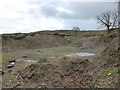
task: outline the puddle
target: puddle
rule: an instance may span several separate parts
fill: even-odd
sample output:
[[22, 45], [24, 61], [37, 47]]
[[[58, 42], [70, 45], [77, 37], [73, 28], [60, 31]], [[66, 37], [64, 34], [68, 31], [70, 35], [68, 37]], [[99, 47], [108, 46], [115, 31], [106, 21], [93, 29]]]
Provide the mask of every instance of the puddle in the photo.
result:
[[59, 56], [60, 57], [56, 57], [52, 56], [51, 58], [63, 58]]
[[90, 53], [74, 53], [76, 54], [64, 55], [69, 57], [72, 56], [94, 56], [96, 54]]
[[25, 62], [37, 62], [39, 60], [25, 60]]
[[[68, 57], [77, 56], [81, 56], [79, 57], [84, 56], [94, 56], [96, 54], [92, 53], [73, 53], [75, 54], [66, 55], [64, 55]], [[59, 56], [60, 57], [53, 56], [49, 58], [63, 58]]]

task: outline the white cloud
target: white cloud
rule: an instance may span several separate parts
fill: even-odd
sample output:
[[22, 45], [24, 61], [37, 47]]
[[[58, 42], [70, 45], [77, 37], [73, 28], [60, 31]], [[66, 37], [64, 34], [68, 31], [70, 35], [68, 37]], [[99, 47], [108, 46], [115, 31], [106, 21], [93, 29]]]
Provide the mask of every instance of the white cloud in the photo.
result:
[[26, 6], [25, 4], [25, 0], [0, 0], [0, 11], [1, 15], [0, 13], [0, 18], [9, 18], [7, 19], [11, 18], [9, 19], [14, 18], [12, 19], [17, 18], [18, 18], [22, 16], [22, 14], [18, 12], [24, 10], [25, 10]]
[[56, 8], [56, 9], [62, 12], [70, 13], [74, 13], [73, 12], [62, 7], [60, 7]]
[[[53, 18], [47, 18], [41, 13], [43, 12], [35, 12], [34, 14], [34, 12], [37, 8], [38, 11], [40, 6], [44, 5], [44, 3], [38, 4], [40, 5], [36, 4], [32, 4], [29, 2], [33, 0], [0, 0], [0, 25], [1, 23], [0, 28], [0, 33], [8, 33], [23, 32], [27, 32], [36, 31], [44, 29], [46, 30], [47, 29], [58, 29], [63, 28], [64, 25], [57, 20]], [[33, 13], [32, 11], [30, 10], [33, 10]]]
[[61, 29], [65, 26], [64, 25], [55, 19], [51, 18], [48, 18], [44, 19], [46, 18], [42, 18], [40, 19], [41, 23], [40, 24], [42, 29]]
[[[86, 6], [84, 5], [80, 9], [79, 3], [77, 4], [66, 2], [48, 2], [44, 0], [0, 0], [0, 33], [7, 33], [24, 32], [32, 32], [36, 31], [45, 30], [51, 29], [51, 30], [68, 28], [70, 29], [74, 26], [80, 26], [80, 28], [84, 29], [93, 28], [91, 29], [96, 28], [95, 24], [96, 26], [95, 20], [87, 20], [89, 19], [84, 16], [87, 14], [87, 17], [90, 16], [90, 13], [86, 10], [90, 8], [85, 9]], [[105, 8], [108, 5], [104, 5], [104, 7]], [[86, 19], [85, 21], [83, 17], [87, 18]], [[87, 13], [83, 12], [86, 11]], [[97, 6], [98, 5], [94, 6], [97, 7]], [[103, 6], [101, 6], [99, 7], [103, 7]], [[90, 10], [92, 10], [91, 8]], [[94, 23], [91, 23], [92, 22]]]

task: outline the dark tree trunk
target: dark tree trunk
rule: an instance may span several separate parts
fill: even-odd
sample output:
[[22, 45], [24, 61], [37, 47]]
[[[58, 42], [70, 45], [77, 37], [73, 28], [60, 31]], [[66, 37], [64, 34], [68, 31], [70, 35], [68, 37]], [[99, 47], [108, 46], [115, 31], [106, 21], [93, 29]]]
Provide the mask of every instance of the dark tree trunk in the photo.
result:
[[110, 34], [110, 30], [108, 25], [107, 28], [108, 34]]

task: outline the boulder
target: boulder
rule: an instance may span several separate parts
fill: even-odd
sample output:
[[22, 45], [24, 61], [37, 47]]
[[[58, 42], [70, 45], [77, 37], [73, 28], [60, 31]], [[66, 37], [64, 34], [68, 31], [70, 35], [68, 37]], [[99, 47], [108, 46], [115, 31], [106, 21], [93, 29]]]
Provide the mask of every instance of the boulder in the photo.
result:
[[12, 65], [7, 65], [7, 68], [11, 68], [15, 66]]
[[84, 66], [88, 66], [93, 64], [88, 60], [85, 60], [79, 63], [80, 64]]
[[16, 62], [16, 60], [11, 60], [8, 62], [13, 63], [11, 62]]
[[111, 76], [112, 74], [113, 73], [108, 73], [108, 76]]
[[27, 55], [24, 55], [21, 57], [26, 58], [27, 58]]
[[3, 73], [2, 69], [0, 69], [0, 75], [4, 75], [4, 71]]
[[9, 64], [13, 65], [16, 63], [12, 62]]

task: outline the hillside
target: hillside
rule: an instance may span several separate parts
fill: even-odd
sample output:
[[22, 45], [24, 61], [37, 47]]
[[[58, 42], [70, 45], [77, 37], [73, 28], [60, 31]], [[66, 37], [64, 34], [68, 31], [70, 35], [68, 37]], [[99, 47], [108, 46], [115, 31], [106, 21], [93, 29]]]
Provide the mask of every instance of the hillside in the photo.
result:
[[[49, 31], [45, 31], [26, 33], [2, 34], [2, 39], [2, 69], [4, 73], [3, 78], [3, 88], [13, 88], [11, 87], [18, 88], [54, 88], [75, 88], [117, 88], [118, 86], [118, 72], [119, 68], [118, 57], [120, 55], [119, 51], [118, 42], [118, 33], [119, 29], [115, 29], [117, 30], [112, 30], [110, 34], [109, 35], [104, 31], [73, 31], [69, 30]], [[10, 64], [9, 60], [13, 60], [17, 61], [13, 64], [13, 67], [9, 68], [6, 66]]]
[[3, 51], [19, 50], [22, 49], [34, 49], [45, 48], [55, 46], [70, 44], [76, 41], [76, 43], [79, 38], [93, 36], [93, 37], [96, 36], [96, 37], [101, 35], [104, 33], [98, 32], [94, 34], [94, 30], [93, 32], [91, 31], [92, 32], [78, 31], [66, 31], [62, 30], [60, 31], [44, 31], [38, 32], [28, 33], [24, 33], [8, 34], [3, 34], [2, 37], [2, 41]]

